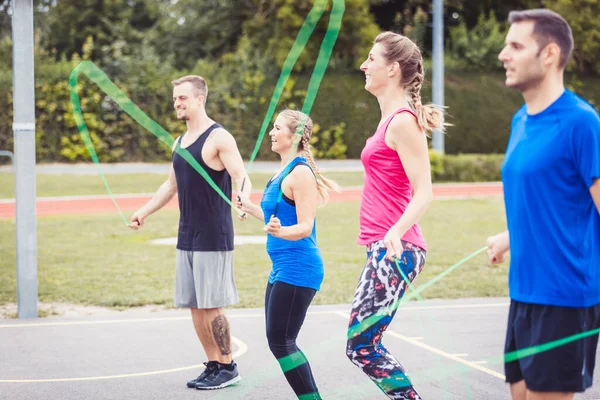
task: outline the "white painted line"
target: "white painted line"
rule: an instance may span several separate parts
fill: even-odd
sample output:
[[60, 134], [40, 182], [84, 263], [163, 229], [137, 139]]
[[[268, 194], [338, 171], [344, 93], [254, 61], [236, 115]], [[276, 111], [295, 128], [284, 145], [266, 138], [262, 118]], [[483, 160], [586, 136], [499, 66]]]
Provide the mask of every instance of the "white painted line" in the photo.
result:
[[[45, 202], [66, 201], [89, 200], [105, 200], [110, 201], [111, 197], [108, 195], [105, 194], [101, 195], [83, 195], [63, 196], [45, 197], [41, 197], [36, 200], [39, 202]], [[114, 198], [118, 199], [139, 198], [152, 198], [155, 193], [131, 193], [129, 194], [113, 194]]]
[[466, 353], [455, 353], [457, 354], [452, 354], [452, 356], [457, 357], [468, 357], [468, 354]]
[[[134, 322], [148, 322], [169, 321], [188, 320], [192, 318], [188, 316], [182, 317], [143, 318], [88, 321], [51, 322], [38, 322], [18, 324], [2, 324], [0, 321], [0, 329], [5, 328], [20, 328], [33, 327], [56, 326], [94, 325], [97, 324], [108, 324]], [[418, 306], [414, 307], [410, 306], [402, 307], [402, 309], [414, 311], [441, 309], [461, 309], [476, 308], [499, 307], [507, 307], [509, 303], [485, 303], [483, 304], [461, 304], [442, 306]], [[346, 318], [349, 318], [349, 314], [345, 314], [343, 311], [329, 310], [324, 311], [309, 311], [306, 315], [313, 315], [344, 314]], [[252, 314], [228, 314], [226, 318], [264, 318], [264, 313]]]
[[35, 323], [16, 324], [0, 325], [0, 329], [3, 328], [20, 328], [35, 327], [58, 326], [65, 326], [88, 325], [110, 324], [134, 322], [149, 322], [168, 321], [189, 320], [191, 319], [190, 315], [185, 317], [176, 317], [154, 318], [125, 319], [108, 320], [90, 321], [81, 321], [59, 322]]
[[[386, 334], [397, 338], [418, 347], [422, 348], [431, 352], [465, 365], [482, 372], [500, 379], [505, 380], [505, 376], [497, 372], [487, 368], [481, 366], [469, 361], [464, 360], [449, 353], [426, 344], [402, 335], [389, 329], [386, 330]], [[348, 319], [348, 314], [341, 312], [336, 312], [335, 314]]]
[[475, 361], [472, 363], [477, 364], [486, 364], [489, 362], [485, 361]]
[[416, 337], [412, 337], [409, 339], [414, 340], [422, 340], [425, 338], [418, 336]]
[[[88, 321], [51, 322], [30, 323], [16, 324], [10, 324], [2, 325], [0, 322], [0, 329], [5, 328], [19, 328], [36, 327], [59, 326], [95, 325], [98, 324], [111, 324], [135, 322], [150, 322], [173, 321], [191, 320], [191, 316], [183, 316], [181, 317], [144, 318], [123, 319]], [[252, 314], [237, 314], [225, 315], [229, 318], [264, 318], [264, 313]], [[333, 311], [316, 311], [314, 312], [308, 312], [309, 315], [330, 315]]]
[[[67, 378], [40, 379], [22, 380], [0, 380], [0, 383], [37, 383], [60, 382], [87, 381], [96, 380], [102, 380], [126, 378], [154, 375], [176, 372], [193, 369], [204, 368], [203, 363], [198, 365], [193, 365], [184, 367], [161, 370], [155, 371], [136, 373], [116, 375], [106, 376], [87, 377]], [[231, 356], [234, 358], [238, 358], [247, 352], [248, 346], [241, 340], [232, 336], [231, 339], [238, 347], [237, 351]]]
[[446, 305], [434, 306], [405, 306], [401, 305], [399, 309], [400, 310], [410, 309], [412, 311], [426, 310], [441, 309], [460, 309], [477, 308], [500, 307], [507, 307], [511, 304], [508, 302], [504, 302], [502, 303], [497, 303], [465, 304]]
[[410, 338], [406, 337], [388, 329], [386, 333], [397, 338], [427, 350], [434, 353], [452, 360], [463, 364], [472, 368], [478, 370], [487, 374], [498, 378], [504, 381], [506, 376], [490, 369], [480, 366], [475, 363], [461, 359], [461, 358], [453, 356], [446, 352], [425, 344], [418, 341], [411, 340]]

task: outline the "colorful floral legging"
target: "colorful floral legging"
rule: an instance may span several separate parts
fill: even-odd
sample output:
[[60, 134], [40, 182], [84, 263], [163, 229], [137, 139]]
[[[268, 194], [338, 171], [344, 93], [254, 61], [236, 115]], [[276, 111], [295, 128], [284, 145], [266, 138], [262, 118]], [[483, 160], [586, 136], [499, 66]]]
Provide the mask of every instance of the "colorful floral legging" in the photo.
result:
[[367, 374], [374, 382], [390, 399], [403, 400], [418, 400], [422, 399], [414, 388], [403, 367], [385, 348], [381, 343], [382, 335], [391, 322], [395, 314], [395, 309], [379, 319], [378, 314], [389, 308], [393, 308], [405, 293], [407, 285], [397, 268], [400, 268], [412, 283], [424, 267], [426, 256], [425, 250], [402, 240], [403, 252], [397, 263], [386, 259], [386, 249], [382, 241], [377, 241], [367, 246], [367, 261], [358, 283], [353, 302], [350, 318], [346, 353], [350, 360]]

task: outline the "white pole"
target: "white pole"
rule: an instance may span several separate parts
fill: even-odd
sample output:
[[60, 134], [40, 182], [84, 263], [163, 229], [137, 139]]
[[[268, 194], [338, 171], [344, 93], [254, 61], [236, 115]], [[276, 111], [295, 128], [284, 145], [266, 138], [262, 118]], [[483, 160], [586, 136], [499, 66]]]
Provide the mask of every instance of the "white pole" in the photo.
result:
[[13, 54], [13, 90], [14, 118], [13, 122], [14, 142], [16, 217], [16, 239], [17, 289], [18, 318], [36, 318], [38, 313], [37, 235], [36, 230], [36, 179], [35, 170], [36, 162], [35, 129], [34, 51], [33, 12], [33, 0], [14, 0], [12, 20]]
[[[433, 0], [433, 64], [432, 99], [434, 104], [444, 106], [444, 41], [443, 0]], [[432, 149], [441, 153], [445, 153], [444, 138], [444, 134], [438, 129], [434, 129], [432, 137]]]

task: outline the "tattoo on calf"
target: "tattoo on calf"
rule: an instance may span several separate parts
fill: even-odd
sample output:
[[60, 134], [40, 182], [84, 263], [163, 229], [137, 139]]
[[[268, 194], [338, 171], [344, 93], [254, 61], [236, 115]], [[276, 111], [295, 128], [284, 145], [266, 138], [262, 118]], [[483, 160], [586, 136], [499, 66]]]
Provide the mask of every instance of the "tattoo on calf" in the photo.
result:
[[218, 315], [212, 322], [212, 330], [213, 336], [220, 350], [222, 355], [227, 355], [231, 354], [231, 347], [229, 325], [227, 320], [224, 315]]

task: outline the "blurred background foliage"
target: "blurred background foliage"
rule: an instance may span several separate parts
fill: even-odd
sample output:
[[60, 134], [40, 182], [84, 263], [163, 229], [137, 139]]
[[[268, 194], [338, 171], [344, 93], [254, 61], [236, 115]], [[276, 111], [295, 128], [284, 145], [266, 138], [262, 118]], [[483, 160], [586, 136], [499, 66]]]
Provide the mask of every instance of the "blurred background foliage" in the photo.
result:
[[[209, 89], [207, 109], [210, 116], [234, 134], [245, 159], [251, 154], [284, 60], [313, 2], [309, 0], [34, 0], [35, 12], [36, 123], [38, 162], [72, 162], [90, 160], [75, 125], [69, 103], [68, 78], [71, 71], [82, 59], [92, 60], [143, 110], [175, 136], [181, 135], [186, 127], [174, 118], [170, 81], [185, 74], [197, 74], [207, 78]], [[446, 0], [445, 5], [445, 101], [451, 126], [446, 136], [446, 152], [450, 154], [476, 153], [480, 156], [452, 158], [452, 166], [432, 160], [433, 167], [461, 176], [451, 168], [496, 168], [499, 158], [493, 155], [504, 152], [508, 138], [510, 119], [523, 101], [519, 93], [504, 87], [504, 73], [497, 56], [503, 45], [509, 11], [535, 7], [546, 7], [560, 12], [572, 25], [576, 45], [574, 56], [568, 67], [568, 86], [597, 106], [600, 99], [600, 4], [594, 0]], [[311, 115], [315, 122], [313, 145], [318, 158], [359, 158], [365, 139], [372, 134], [380, 118], [377, 100], [363, 89], [364, 77], [358, 67], [366, 57], [375, 37], [380, 31], [391, 30], [408, 36], [420, 45], [426, 58], [426, 79], [423, 97], [430, 100], [431, 54], [431, 1], [411, 0], [347, 0], [342, 29]], [[93, 84], [82, 77], [80, 95], [87, 123], [101, 162], [165, 161], [169, 159], [170, 150], [125, 114]], [[12, 53], [10, 0], [0, 0], [0, 109], [0, 149], [12, 149]], [[278, 108], [301, 108], [310, 76], [330, 17], [326, 11], [301, 56], [286, 87]], [[272, 155], [265, 140], [258, 154], [258, 159], [272, 159]], [[483, 162], [483, 154], [492, 154]]]

